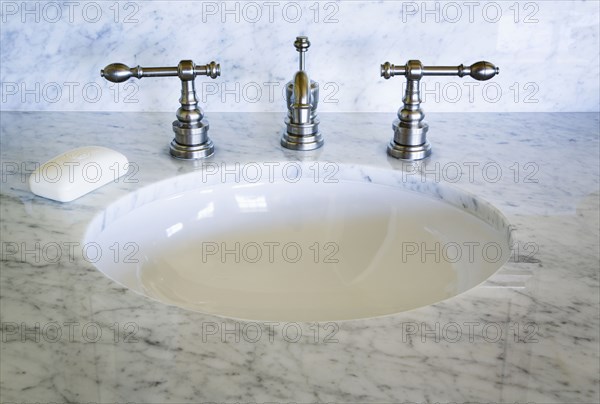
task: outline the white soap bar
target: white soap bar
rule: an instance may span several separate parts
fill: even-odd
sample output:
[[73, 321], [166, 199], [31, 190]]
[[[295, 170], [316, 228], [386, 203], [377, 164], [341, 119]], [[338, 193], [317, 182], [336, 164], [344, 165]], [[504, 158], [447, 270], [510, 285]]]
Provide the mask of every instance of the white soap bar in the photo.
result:
[[29, 178], [29, 185], [32, 193], [50, 199], [62, 202], [68, 202], [76, 199], [110, 182], [115, 182], [127, 172], [129, 163], [127, 158], [122, 154], [111, 149], [99, 146], [88, 146], [71, 150], [53, 158], [36, 169]]

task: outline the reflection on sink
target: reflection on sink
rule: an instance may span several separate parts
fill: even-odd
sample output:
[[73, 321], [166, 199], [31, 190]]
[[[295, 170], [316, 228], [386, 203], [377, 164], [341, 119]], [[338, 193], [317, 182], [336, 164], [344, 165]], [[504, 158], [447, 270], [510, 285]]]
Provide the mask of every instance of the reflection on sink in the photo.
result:
[[509, 228], [503, 216], [487, 203], [446, 185], [407, 178], [402, 172], [364, 167], [305, 164], [294, 163], [295, 176], [290, 177], [288, 168], [269, 172], [269, 176], [219, 175], [228, 168], [220, 167], [209, 177], [205, 171], [176, 177], [141, 189], [112, 204], [89, 225], [85, 243], [96, 242], [106, 252], [95, 264], [108, 277], [137, 292], [162, 302], [206, 313], [246, 319], [284, 321], [317, 321], [355, 319], [396, 313], [431, 304], [452, 297], [481, 283], [494, 273], [509, 257]]

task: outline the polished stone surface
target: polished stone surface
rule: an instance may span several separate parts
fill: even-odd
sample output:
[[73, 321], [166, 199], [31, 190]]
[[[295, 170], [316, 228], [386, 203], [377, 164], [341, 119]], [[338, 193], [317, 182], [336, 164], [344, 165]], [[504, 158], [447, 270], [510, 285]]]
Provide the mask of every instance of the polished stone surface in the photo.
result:
[[426, 65], [456, 66], [486, 60], [500, 67], [500, 75], [484, 83], [465, 77], [428, 77], [422, 80], [422, 95], [428, 112], [548, 112], [597, 111], [599, 102], [598, 86], [600, 69], [598, 20], [600, 5], [598, 1], [356, 1], [176, 1], [162, 1], [96, 2], [34, 2], [6, 1], [2, 3], [1, 56], [2, 110], [175, 112], [181, 87], [176, 78], [146, 78], [117, 85], [100, 78], [100, 70], [110, 63], [120, 62], [130, 66], [176, 66], [181, 59], [191, 59], [199, 65], [215, 60], [221, 64], [222, 75], [215, 80], [198, 76], [196, 83], [201, 101], [208, 111], [231, 112], [285, 112], [285, 85], [298, 69], [298, 54], [292, 45], [297, 35], [307, 35], [312, 43], [305, 62], [309, 77], [320, 84], [319, 112], [393, 112], [399, 107], [405, 82], [403, 76], [386, 80], [380, 77], [380, 65], [386, 61], [399, 65], [418, 58]]
[[[217, 164], [301, 160], [363, 165], [397, 170], [473, 193], [498, 208], [513, 226], [514, 251], [508, 263], [482, 285], [441, 303], [390, 316], [333, 323], [263, 323], [241, 322], [164, 305], [129, 291], [104, 276], [93, 264], [94, 248], [81, 243], [91, 219], [112, 202], [156, 181], [201, 169], [203, 165], [171, 159], [168, 154], [173, 113], [30, 113], [4, 112], [0, 114], [2, 175], [1, 194], [2, 265], [0, 275], [2, 332], [0, 377], [3, 402], [86, 402], [196, 402], [200, 401], [457, 402], [599, 402], [599, 208], [599, 114], [429, 114], [433, 155], [424, 165], [415, 166], [388, 158], [384, 151], [391, 137], [392, 114], [321, 114], [324, 148], [308, 153], [291, 152], [278, 146], [284, 117], [277, 113], [244, 114], [208, 113], [217, 154], [209, 161]], [[124, 180], [103, 187], [71, 203], [62, 204], [34, 196], [27, 187], [28, 173], [41, 163], [69, 149], [86, 145], [103, 145], [123, 152], [134, 166]], [[123, 245], [102, 254], [124, 254]]]

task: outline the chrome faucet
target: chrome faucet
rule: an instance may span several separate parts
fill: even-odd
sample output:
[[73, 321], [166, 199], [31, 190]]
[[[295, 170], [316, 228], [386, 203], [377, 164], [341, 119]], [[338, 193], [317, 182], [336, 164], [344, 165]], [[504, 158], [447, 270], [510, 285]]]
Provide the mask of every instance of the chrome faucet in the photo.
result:
[[161, 77], [176, 76], [180, 78], [182, 86], [180, 102], [181, 106], [176, 113], [177, 120], [172, 123], [172, 128], [175, 133], [175, 137], [170, 144], [170, 154], [174, 157], [181, 159], [195, 159], [209, 157], [214, 153], [214, 146], [212, 141], [208, 136], [209, 123], [204, 118], [203, 110], [199, 107], [195, 89], [194, 80], [196, 76], [201, 75], [209, 76], [214, 79], [220, 75], [220, 65], [214, 62], [204, 65], [196, 65], [190, 60], [183, 60], [175, 67], [136, 67], [132, 68], [120, 63], [109, 64], [101, 72], [101, 76], [110, 81], [116, 83], [124, 82], [133, 77], [139, 79], [143, 77]]
[[482, 61], [469, 66], [460, 65], [455, 67], [447, 66], [423, 66], [419, 60], [409, 60], [406, 65], [398, 66], [385, 62], [381, 67], [381, 76], [386, 79], [398, 75], [404, 75], [407, 79], [407, 85], [402, 107], [398, 110], [398, 118], [393, 123], [394, 136], [387, 149], [388, 154], [395, 158], [409, 160], [419, 160], [431, 155], [431, 146], [426, 137], [428, 125], [424, 120], [424, 114], [421, 108], [420, 87], [420, 81], [423, 76], [454, 76], [463, 77], [468, 75], [477, 80], [482, 81], [490, 79], [499, 73], [499, 68], [488, 62]]
[[319, 120], [316, 113], [319, 95], [319, 86], [317, 82], [310, 80], [305, 70], [305, 54], [310, 46], [310, 42], [306, 36], [298, 36], [293, 44], [299, 53], [299, 69], [296, 73], [293, 80], [287, 83], [286, 88], [286, 98], [288, 113], [285, 119], [286, 129], [281, 138], [281, 145], [286, 148], [294, 150], [313, 150], [322, 146], [324, 141], [322, 136], [318, 129], [319, 124]]

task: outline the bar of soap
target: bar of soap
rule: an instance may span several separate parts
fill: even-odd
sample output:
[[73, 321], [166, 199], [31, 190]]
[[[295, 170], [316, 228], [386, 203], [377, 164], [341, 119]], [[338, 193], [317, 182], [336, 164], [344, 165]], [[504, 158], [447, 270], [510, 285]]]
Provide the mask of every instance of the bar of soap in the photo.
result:
[[29, 185], [31, 192], [42, 197], [62, 202], [70, 202], [98, 188], [111, 182], [115, 182], [128, 171], [129, 160], [122, 154], [109, 148], [98, 146], [87, 146], [68, 151], [50, 160], [39, 167], [32, 173], [29, 179]]

